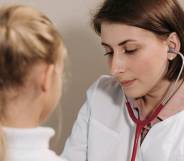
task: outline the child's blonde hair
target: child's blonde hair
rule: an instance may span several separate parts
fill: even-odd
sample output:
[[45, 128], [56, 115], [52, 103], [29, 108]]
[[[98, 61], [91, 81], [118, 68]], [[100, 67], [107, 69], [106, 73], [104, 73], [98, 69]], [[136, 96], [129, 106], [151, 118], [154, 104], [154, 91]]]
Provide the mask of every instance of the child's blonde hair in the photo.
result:
[[[63, 58], [65, 52], [65, 48], [62, 39], [60, 35], [53, 24], [45, 15], [29, 6], [17, 5], [8, 5], [0, 7], [0, 97], [3, 98], [3, 96], [1, 97], [4, 91], [10, 88], [15, 88], [23, 86], [26, 79], [32, 66], [41, 61], [50, 64], [55, 64], [60, 56]], [[5, 161], [5, 152], [4, 141], [1, 128], [0, 135], [0, 161]], [[0, 99], [1, 103], [0, 110], [0, 118], [3, 112], [3, 108], [2, 104], [5, 100]]]

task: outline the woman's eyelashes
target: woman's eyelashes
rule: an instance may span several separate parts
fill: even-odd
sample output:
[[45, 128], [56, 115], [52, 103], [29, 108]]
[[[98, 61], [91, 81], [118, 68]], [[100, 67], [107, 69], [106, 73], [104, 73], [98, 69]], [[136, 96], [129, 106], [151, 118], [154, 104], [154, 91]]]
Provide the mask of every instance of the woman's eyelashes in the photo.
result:
[[[137, 48], [134, 48], [130, 49], [123, 49], [121, 52], [121, 53], [126, 54], [131, 54], [129, 55], [135, 54], [135, 51], [136, 53], [138, 49]], [[114, 51], [106, 51], [104, 55], [105, 56], [112, 56], [114, 53]]]
[[112, 56], [113, 55], [113, 51], [111, 52], [107, 52], [103, 55], [106, 56]]
[[114, 51], [118, 53], [121, 54], [133, 55], [134, 54], [138, 51], [139, 48], [140, 50], [140, 45], [131, 43], [127, 43], [127, 44], [121, 46], [121, 44], [116, 50], [116, 51], [110, 46], [104, 45], [103, 45], [105, 52], [104, 56], [113, 56], [114, 52]]
[[125, 50], [125, 53], [132, 54], [136, 54], [134, 53], [138, 50], [136, 49], [128, 49], [130, 50]]
[[124, 48], [125, 53], [130, 54], [135, 54], [133, 53], [137, 52], [138, 48], [136, 45], [128, 44], [130, 45], [126, 45]]
[[112, 49], [108, 47], [104, 47], [105, 52], [104, 56], [109, 56], [113, 54], [113, 49]]

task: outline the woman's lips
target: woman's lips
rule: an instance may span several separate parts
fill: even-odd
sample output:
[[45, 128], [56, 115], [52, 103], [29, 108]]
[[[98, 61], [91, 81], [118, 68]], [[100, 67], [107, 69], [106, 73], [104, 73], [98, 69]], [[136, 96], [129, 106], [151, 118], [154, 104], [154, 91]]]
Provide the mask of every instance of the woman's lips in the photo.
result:
[[129, 80], [121, 81], [122, 86], [124, 87], [128, 87], [132, 85], [136, 80], [137, 79], [132, 79], [134, 80]]

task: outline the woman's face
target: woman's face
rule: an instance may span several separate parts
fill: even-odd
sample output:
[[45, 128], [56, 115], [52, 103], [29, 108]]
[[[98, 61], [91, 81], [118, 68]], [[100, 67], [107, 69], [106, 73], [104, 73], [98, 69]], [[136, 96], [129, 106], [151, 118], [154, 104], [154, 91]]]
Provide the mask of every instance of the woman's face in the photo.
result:
[[153, 33], [147, 30], [142, 29], [137, 27], [125, 25], [126, 24], [116, 24], [105, 22], [101, 26], [101, 36], [102, 44], [105, 49], [105, 54], [108, 58], [111, 71], [112, 75], [120, 82], [122, 87], [124, 91], [127, 96], [135, 98], [140, 97], [155, 91], [159, 89], [164, 83], [163, 78], [167, 70], [168, 65], [167, 52], [168, 48], [166, 40], [160, 38]]

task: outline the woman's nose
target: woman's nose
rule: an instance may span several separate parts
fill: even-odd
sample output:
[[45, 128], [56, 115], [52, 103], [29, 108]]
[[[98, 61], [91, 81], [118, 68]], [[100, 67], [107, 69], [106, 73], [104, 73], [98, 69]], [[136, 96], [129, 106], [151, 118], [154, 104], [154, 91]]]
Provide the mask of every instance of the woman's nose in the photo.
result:
[[120, 74], [120, 73], [124, 73], [126, 69], [125, 64], [125, 60], [123, 60], [121, 55], [114, 54], [112, 58], [111, 62], [110, 66], [111, 64], [111, 74], [114, 76], [116, 76]]

